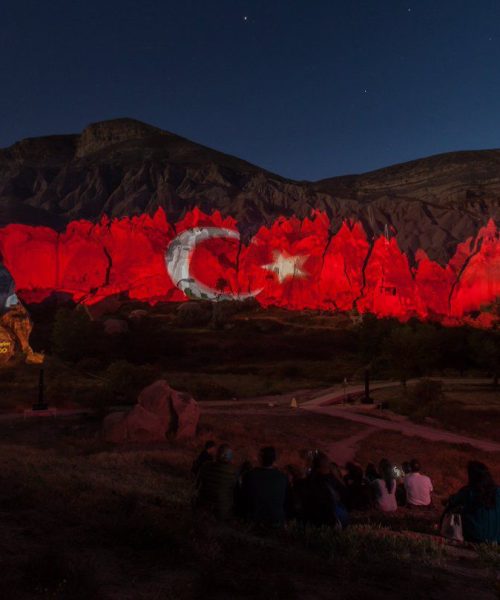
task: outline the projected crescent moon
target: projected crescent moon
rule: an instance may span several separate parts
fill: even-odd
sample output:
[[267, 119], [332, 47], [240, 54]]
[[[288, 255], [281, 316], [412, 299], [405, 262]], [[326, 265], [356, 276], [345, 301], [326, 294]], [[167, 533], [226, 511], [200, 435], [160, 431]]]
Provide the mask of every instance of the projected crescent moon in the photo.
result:
[[190, 274], [190, 265], [192, 256], [198, 244], [212, 238], [227, 238], [236, 240], [240, 239], [239, 233], [228, 228], [210, 227], [196, 227], [184, 231], [171, 241], [166, 251], [165, 258], [167, 270], [171, 279], [176, 286], [187, 295], [196, 298], [214, 300], [243, 300], [255, 296], [261, 292], [263, 288], [242, 294], [223, 293], [202, 283]]

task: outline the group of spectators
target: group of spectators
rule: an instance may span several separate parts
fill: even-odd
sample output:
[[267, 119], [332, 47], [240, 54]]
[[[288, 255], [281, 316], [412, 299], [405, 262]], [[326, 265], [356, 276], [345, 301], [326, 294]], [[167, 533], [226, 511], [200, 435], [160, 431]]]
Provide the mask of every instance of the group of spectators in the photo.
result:
[[[383, 458], [377, 466], [371, 462], [365, 469], [352, 462], [346, 464], [344, 472], [321, 451], [308, 452], [303, 471], [292, 464], [281, 470], [276, 467], [277, 452], [273, 446], [260, 449], [258, 467], [245, 460], [238, 470], [234, 465], [233, 451], [228, 444], [217, 446], [209, 440], [193, 464], [192, 471], [196, 481], [195, 506], [199, 509], [209, 511], [219, 520], [235, 516], [264, 526], [281, 527], [290, 519], [316, 526], [331, 526], [339, 530], [348, 526], [350, 511], [379, 510], [385, 512], [394, 512], [401, 506], [419, 510], [432, 508], [433, 485], [431, 479], [421, 472], [421, 465], [415, 458], [400, 467]], [[464, 539], [473, 542], [500, 542], [500, 487], [496, 486], [488, 469], [483, 463], [472, 461], [468, 467], [468, 484], [445, 502], [445, 511], [459, 512], [462, 516]]]

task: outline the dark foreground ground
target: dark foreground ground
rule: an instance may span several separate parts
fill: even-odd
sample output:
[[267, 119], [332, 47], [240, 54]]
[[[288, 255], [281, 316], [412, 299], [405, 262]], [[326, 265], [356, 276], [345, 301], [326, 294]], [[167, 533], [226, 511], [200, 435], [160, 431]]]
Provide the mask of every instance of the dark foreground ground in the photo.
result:
[[[260, 532], [240, 522], [221, 524], [201, 519], [191, 510], [192, 483], [188, 474], [192, 458], [204, 439], [226, 440], [234, 446], [236, 460], [254, 459], [258, 446], [271, 442], [277, 445], [281, 464], [300, 463], [304, 450], [319, 446], [327, 451], [331, 443], [358, 433], [362, 425], [287, 409], [271, 409], [268, 414], [227, 411], [202, 415], [199, 439], [184, 443], [171, 441], [153, 446], [109, 447], [98, 441], [99, 422], [93, 418], [0, 421], [0, 554], [2, 561], [0, 596], [6, 599], [52, 598], [77, 600], [214, 599], [254, 598], [258, 599], [403, 598], [497, 598], [499, 592], [500, 556], [494, 548], [458, 551], [444, 545], [433, 533], [438, 510], [418, 514], [403, 510], [388, 518], [375, 514], [354, 515], [354, 527], [339, 535], [327, 530], [302, 532], [294, 523], [279, 533]], [[500, 477], [500, 457], [473, 452], [470, 448], [428, 443], [380, 431], [367, 436], [356, 450], [362, 463], [387, 455], [397, 462], [415, 454], [421, 457], [435, 483], [438, 501], [462, 482], [464, 463], [473, 456], [487, 461]]]

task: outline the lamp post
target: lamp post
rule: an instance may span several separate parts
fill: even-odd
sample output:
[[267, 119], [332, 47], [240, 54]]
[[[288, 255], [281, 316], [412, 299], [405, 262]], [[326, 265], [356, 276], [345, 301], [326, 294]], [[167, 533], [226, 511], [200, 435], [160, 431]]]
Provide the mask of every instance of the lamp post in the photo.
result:
[[38, 391], [38, 400], [36, 404], [32, 407], [34, 411], [40, 411], [48, 409], [48, 405], [44, 401], [45, 384], [44, 383], [44, 368], [42, 367], [39, 372]]
[[363, 403], [368, 404], [372, 404], [373, 400], [370, 396], [370, 367], [368, 366], [365, 370], [364, 382], [365, 384], [365, 390], [364, 394]]

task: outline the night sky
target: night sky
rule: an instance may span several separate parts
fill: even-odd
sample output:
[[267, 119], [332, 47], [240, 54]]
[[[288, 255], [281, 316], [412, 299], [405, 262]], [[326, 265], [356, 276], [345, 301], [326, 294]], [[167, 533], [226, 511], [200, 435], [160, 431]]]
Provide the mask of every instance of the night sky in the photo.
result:
[[364, 171], [432, 154], [454, 150], [500, 147], [500, 2], [496, 0], [370, 0], [228, 0], [122, 1], [0, 0], [0, 146], [6, 146], [22, 138], [48, 134], [77, 132], [90, 122], [125, 116], [139, 119], [296, 179], [314, 179]]

